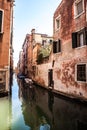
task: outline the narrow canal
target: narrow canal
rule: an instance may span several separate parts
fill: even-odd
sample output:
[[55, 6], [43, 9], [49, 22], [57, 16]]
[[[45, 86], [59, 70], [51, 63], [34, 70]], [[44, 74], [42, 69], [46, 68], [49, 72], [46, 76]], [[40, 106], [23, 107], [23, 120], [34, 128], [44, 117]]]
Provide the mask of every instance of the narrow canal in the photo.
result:
[[52, 93], [51, 92], [39, 87], [40, 86], [34, 86], [34, 88], [30, 88], [24, 85], [22, 81], [19, 81], [14, 75], [13, 79], [12, 92], [12, 96], [1, 98], [0, 99], [0, 130], [87, 130], [87, 105], [80, 103], [74, 102], [65, 98], [61, 96], [56, 95]]

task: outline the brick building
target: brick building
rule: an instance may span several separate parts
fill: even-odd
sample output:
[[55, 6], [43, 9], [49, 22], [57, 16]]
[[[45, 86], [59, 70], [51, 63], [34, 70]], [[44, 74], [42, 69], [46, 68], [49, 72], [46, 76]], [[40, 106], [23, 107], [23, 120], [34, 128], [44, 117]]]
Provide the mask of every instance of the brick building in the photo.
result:
[[[50, 52], [48, 56], [48, 60], [45, 60], [45, 63], [44, 60], [44, 54], [46, 54], [44, 43], [47, 40], [43, 39], [43, 35], [37, 33], [36, 34], [34, 28], [31, 32], [30, 39], [28, 45], [29, 58], [28, 65], [30, 66], [28, 69], [28, 73], [33, 80], [38, 84], [49, 89], [49, 88], [56, 92], [67, 96], [76, 98], [87, 101], [87, 0], [69, 0], [67, 3], [67, 0], [62, 0], [60, 4], [55, 11], [53, 17], [53, 44], [52, 48], [54, 48]], [[41, 46], [38, 51], [40, 53], [37, 53], [37, 50], [39, 43]], [[38, 61], [38, 54], [41, 54], [39, 58], [39, 64]], [[49, 47], [48, 50], [50, 49]], [[31, 75], [30, 73], [31, 70]]]
[[38, 76], [38, 65], [42, 63], [46, 63], [50, 61], [49, 56], [51, 52], [52, 48], [52, 44], [53, 38], [52, 36], [48, 36], [47, 34], [36, 33], [34, 28], [33, 30], [32, 28], [31, 34], [32, 38], [31, 42], [32, 48], [32, 77], [33, 79], [36, 78], [37, 74]]
[[22, 57], [24, 57], [22, 49], [19, 54], [19, 60], [17, 66], [17, 70], [18, 68], [17, 75], [18, 73], [23, 74], [23, 73], [24, 69], [23, 71], [24, 67], [23, 62], [24, 58]]
[[54, 88], [60, 92], [62, 92], [71, 96], [83, 98], [81, 99], [87, 99], [87, 57], [87, 0], [71, 0], [67, 2], [66, 0], [62, 0], [62, 1], [56, 10], [54, 14], [53, 20], [54, 20], [53, 28], [54, 30], [53, 34], [54, 38], [53, 47], [53, 56], [55, 63], [54, 62], [53, 72]]
[[13, 31], [13, 2], [15, 1], [11, 0], [0, 0], [0, 92], [7, 92], [5, 93], [9, 92], [9, 86], [10, 72], [12, 71], [13, 67], [13, 47], [12, 43]]
[[50, 56], [51, 59], [49, 63], [41, 64], [37, 65], [37, 74], [35, 78], [34, 77], [35, 80], [38, 84], [47, 88], [51, 88], [52, 90], [67, 96], [72, 97], [79, 98], [83, 100], [87, 100], [87, 0], [69, 0], [67, 3], [67, 0], [62, 0], [60, 4], [54, 13], [53, 20], [53, 52]]
[[[23, 59], [21, 64], [23, 64], [23, 74], [29, 77], [34, 78], [35, 76], [36, 74], [37, 76], [37, 65], [38, 63], [36, 62], [40, 62], [38, 60], [39, 51], [40, 52], [44, 54], [43, 55], [43, 57], [41, 58], [46, 59], [47, 55], [48, 56], [51, 51], [52, 47], [51, 48], [50, 46], [50, 50], [48, 51], [49, 48], [46, 48], [46, 47], [48, 47], [50, 43], [52, 43], [53, 37], [51, 37], [45, 34], [37, 33], [36, 34], [35, 29], [32, 29], [31, 32], [31, 34], [27, 34], [25, 38], [24, 42], [22, 46], [23, 52]], [[42, 48], [45, 48], [47, 49], [44, 52], [42, 52]], [[50, 45], [52, 46], [52, 44]], [[48, 53], [46, 52], [50, 52]], [[20, 66], [20, 63], [19, 64]]]

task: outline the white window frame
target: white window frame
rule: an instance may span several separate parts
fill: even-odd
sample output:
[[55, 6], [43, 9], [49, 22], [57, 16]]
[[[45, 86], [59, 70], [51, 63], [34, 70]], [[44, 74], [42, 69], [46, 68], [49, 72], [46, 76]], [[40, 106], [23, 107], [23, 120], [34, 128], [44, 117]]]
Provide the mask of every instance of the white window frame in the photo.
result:
[[[87, 83], [87, 63], [77, 63], [75, 66], [75, 81], [81, 83]], [[77, 65], [82, 65], [85, 64], [86, 66], [86, 81], [78, 81], [77, 78]]]
[[[76, 0], [74, 3], [74, 18], [77, 18], [84, 13], [84, 0]], [[82, 1], [82, 5], [83, 11], [79, 14], [77, 14], [77, 4], [81, 1]]]
[[[60, 29], [61, 25], [61, 16], [59, 15], [55, 20], [55, 31], [58, 31]], [[59, 27], [57, 27], [57, 21], [59, 21]]]
[[2, 23], [1, 32], [0, 33], [3, 33], [3, 28], [4, 16], [4, 11], [5, 10], [1, 9], [0, 10], [1, 11], [3, 12], [2, 19]]

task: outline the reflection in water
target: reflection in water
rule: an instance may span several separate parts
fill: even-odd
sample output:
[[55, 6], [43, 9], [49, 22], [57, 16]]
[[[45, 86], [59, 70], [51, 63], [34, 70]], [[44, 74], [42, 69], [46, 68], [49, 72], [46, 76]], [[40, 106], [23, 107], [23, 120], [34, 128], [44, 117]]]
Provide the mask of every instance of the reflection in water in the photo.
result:
[[50, 130], [50, 126], [47, 122], [45, 117], [43, 115], [40, 120], [41, 124], [40, 122], [40, 130]]
[[[87, 130], [87, 129], [85, 129], [87, 126], [87, 106], [82, 104], [78, 104], [78, 103], [67, 100], [61, 97], [59, 97], [54, 94], [50, 91], [48, 91], [44, 89], [37, 86], [33, 87], [33, 89], [30, 88], [25, 86], [22, 82], [20, 86], [22, 101], [22, 106], [21, 104], [22, 109], [23, 117], [24, 115], [25, 124], [31, 127], [32, 129], [33, 130], [37, 130], [46, 129], [48, 126], [48, 130], [61, 130], [59, 129], [66, 130], [83, 130], [82, 127], [85, 130]], [[42, 123], [42, 119], [43, 119], [45, 123]], [[43, 117], [45, 118], [42, 118]]]
[[9, 93], [11, 96], [12, 92], [13, 80], [13, 71], [14, 70], [10, 69], [10, 74], [9, 85], [9, 90], [10, 88], [9, 92], [11, 93]]
[[10, 130], [11, 118], [11, 109], [10, 102], [8, 101], [10, 101], [8, 97], [3, 97], [5, 98], [0, 98], [0, 130]]
[[26, 87], [25, 83], [24, 85], [22, 81], [17, 82], [20, 84], [20, 93], [19, 91], [20, 99], [22, 96], [22, 103], [21, 107], [25, 122], [26, 125], [30, 126], [32, 130], [42, 130], [43, 127], [43, 130], [50, 130], [50, 126], [48, 122], [47, 118], [44, 118], [48, 116], [44, 113], [44, 111], [39, 107], [41, 106], [38, 106], [39, 97], [37, 88], [36, 87], [36, 86], [31, 87], [33, 88], [27, 87]]
[[18, 85], [16, 79], [14, 79], [14, 84], [12, 88], [12, 125], [11, 130], [30, 130], [30, 126], [25, 125], [24, 119], [22, 114], [21, 107], [22, 103], [19, 99], [18, 92], [19, 90]]
[[87, 105], [86, 105], [79, 103], [74, 102], [66, 99], [64, 97], [53, 94], [51, 91], [47, 91], [47, 90], [38, 86], [33, 86], [31, 89], [30, 87], [25, 85], [21, 80], [16, 81], [15, 77], [13, 77], [12, 94], [11, 99], [10, 97], [0, 98], [0, 130], [87, 130]]

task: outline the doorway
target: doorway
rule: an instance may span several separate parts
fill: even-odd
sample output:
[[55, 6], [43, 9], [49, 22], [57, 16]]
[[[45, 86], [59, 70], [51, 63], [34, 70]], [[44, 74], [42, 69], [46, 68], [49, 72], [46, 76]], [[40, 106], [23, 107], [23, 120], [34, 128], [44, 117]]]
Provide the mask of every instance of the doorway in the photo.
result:
[[53, 69], [49, 69], [48, 72], [48, 87], [52, 89], [54, 85], [53, 76]]

